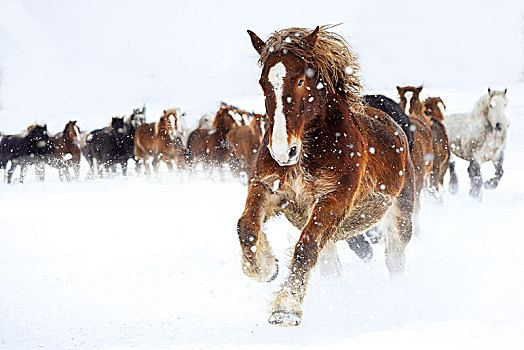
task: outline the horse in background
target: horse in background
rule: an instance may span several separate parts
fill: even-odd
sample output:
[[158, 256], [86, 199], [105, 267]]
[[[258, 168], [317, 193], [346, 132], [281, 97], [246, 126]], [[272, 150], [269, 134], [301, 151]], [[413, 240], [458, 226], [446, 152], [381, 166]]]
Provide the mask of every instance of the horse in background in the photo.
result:
[[320, 258], [320, 254], [336, 256], [335, 242], [363, 232], [387, 216], [386, 263], [392, 276], [403, 271], [405, 259], [405, 248], [411, 236], [414, 195], [414, 170], [409, 155], [409, 144], [399, 125], [383, 111], [363, 106], [360, 94], [361, 86], [358, 75], [359, 68], [356, 57], [343, 38], [325, 26], [312, 31], [300, 28], [285, 29], [273, 33], [265, 43], [255, 33], [248, 31], [253, 45], [259, 54], [262, 71], [260, 81], [265, 97], [268, 127], [258, 153], [253, 176], [250, 181], [244, 211], [236, 226], [242, 253], [242, 271], [258, 282], [272, 281], [278, 273], [278, 263], [263, 231], [263, 224], [272, 216], [283, 213], [293, 225], [302, 231], [293, 253], [289, 274], [271, 305], [269, 322], [281, 326], [297, 326], [302, 320], [302, 307], [310, 274]]
[[78, 180], [80, 173], [81, 149], [80, 151], [79, 143], [80, 131], [75, 121], [69, 121], [62, 132], [49, 138], [51, 150], [51, 155], [49, 160], [49, 164], [54, 167], [58, 168], [59, 173], [59, 177], [61, 181], [65, 180], [70, 181], [73, 179], [69, 171], [69, 168], [73, 170], [75, 180]]
[[251, 121], [248, 125], [243, 125], [233, 128], [227, 135], [227, 140], [231, 149], [232, 155], [238, 159], [238, 163], [239, 171], [244, 171], [250, 179], [256, 158], [259, 147], [264, 135], [266, 127], [266, 122], [265, 115], [257, 114], [253, 114]]
[[104, 128], [95, 130], [87, 134], [85, 141], [85, 145], [81, 150], [90, 166], [90, 170], [88, 174], [88, 178], [97, 177], [101, 177], [115, 171], [116, 164], [120, 164], [123, 170], [127, 164], [127, 159], [125, 159], [124, 138], [124, 119], [121, 117], [113, 117], [109, 126]]
[[199, 162], [203, 163], [204, 169], [208, 173], [212, 167], [218, 168], [220, 173], [222, 170], [222, 165], [228, 163], [231, 169], [236, 169], [236, 159], [231, 156], [231, 150], [227, 141], [227, 134], [236, 127], [243, 125], [245, 119], [241, 116], [249, 113], [222, 102], [214, 118], [212, 126], [210, 130], [199, 128], [193, 131], [189, 136], [187, 144], [191, 162], [191, 168], [194, 169]]
[[[426, 116], [431, 129], [433, 138], [432, 142], [433, 148], [433, 166], [428, 189], [435, 197], [441, 201], [444, 183], [444, 176], [450, 166], [450, 152], [449, 141], [446, 129], [443, 123], [443, 112], [440, 107], [441, 104], [445, 109], [445, 105], [440, 97], [428, 97], [424, 102]], [[455, 176], [455, 180], [451, 179], [450, 184], [457, 180]]]
[[[416, 214], [420, 211], [420, 194], [425, 185], [429, 180], [433, 167], [433, 147], [432, 143], [433, 137], [430, 126], [424, 113], [424, 106], [420, 100], [419, 95], [422, 90], [423, 86], [415, 87], [411, 86], [401, 87], [397, 86], [397, 90], [400, 98], [400, 106], [408, 115], [411, 122], [410, 127], [414, 135], [414, 141], [413, 150], [411, 153], [411, 157], [415, 171], [415, 187], [416, 191], [415, 210]], [[418, 231], [417, 227], [414, 231]]]
[[186, 165], [186, 152], [182, 141], [179, 121], [182, 114], [179, 109], [169, 109], [164, 111], [159, 121], [154, 123], [144, 124], [138, 127], [135, 134], [135, 156], [138, 163], [137, 172], [141, 174], [141, 166], [145, 165], [145, 175], [151, 175], [149, 163], [150, 159], [154, 170], [157, 176], [160, 162], [164, 162], [167, 165], [169, 172], [173, 172], [173, 161], [179, 170], [183, 170]]
[[[507, 102], [507, 88], [503, 91], [496, 91], [488, 88], [488, 92], [479, 99], [471, 112], [465, 113], [446, 115], [444, 121], [450, 139], [451, 153], [469, 162], [468, 172], [471, 182], [471, 188], [469, 194], [480, 201], [482, 197], [481, 188], [492, 189], [497, 187], [503, 174], [504, 151], [509, 123], [504, 113]], [[489, 161], [493, 162], [495, 169], [495, 175], [483, 184], [481, 170], [481, 165]], [[449, 171], [456, 176], [453, 165]], [[458, 189], [458, 182], [455, 187]]]
[[444, 116], [443, 111], [445, 111], [446, 107], [444, 103], [440, 97], [427, 97], [424, 101], [424, 106], [426, 110], [426, 114], [428, 115], [436, 118], [442, 122], [444, 120]]
[[45, 163], [50, 152], [49, 136], [47, 130], [47, 125], [33, 124], [27, 128], [25, 133], [20, 135], [3, 135], [0, 144], [0, 168], [5, 169], [10, 161], [10, 167], [7, 174], [7, 182], [12, 184], [12, 176], [17, 166], [21, 166], [20, 179], [20, 183], [23, 183], [27, 172], [27, 168], [31, 165], [35, 165], [35, 172], [38, 181], [43, 181], [45, 176]]
[[135, 158], [134, 146], [134, 142], [136, 129], [140, 126], [145, 123], [145, 112], [146, 108], [144, 104], [144, 107], [140, 109], [140, 108], [133, 109], [132, 114], [124, 119], [123, 152], [122, 159], [119, 161], [122, 165], [122, 173], [125, 177], [127, 174], [127, 163], [129, 159], [135, 159], [135, 167], [138, 167], [138, 162]]

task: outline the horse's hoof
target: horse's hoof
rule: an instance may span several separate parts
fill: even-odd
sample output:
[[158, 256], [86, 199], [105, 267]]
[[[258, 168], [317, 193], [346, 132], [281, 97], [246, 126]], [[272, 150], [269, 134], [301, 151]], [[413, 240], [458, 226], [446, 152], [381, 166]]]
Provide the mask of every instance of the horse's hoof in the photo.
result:
[[274, 259], [276, 260], [276, 269], [274, 273], [267, 281], [267, 282], [271, 282], [276, 279], [277, 275], [278, 277], [279, 270], [278, 259]]
[[301, 318], [298, 313], [294, 312], [288, 312], [280, 310], [281, 311], [274, 311], [269, 318], [268, 321], [270, 324], [286, 327], [292, 327], [300, 325], [301, 321]]
[[487, 189], [495, 189], [498, 185], [498, 180], [494, 179], [490, 179], [484, 183], [484, 188]]
[[478, 201], [482, 201], [482, 193], [480, 189], [480, 188], [476, 189], [471, 189], [469, 193], [469, 195]]

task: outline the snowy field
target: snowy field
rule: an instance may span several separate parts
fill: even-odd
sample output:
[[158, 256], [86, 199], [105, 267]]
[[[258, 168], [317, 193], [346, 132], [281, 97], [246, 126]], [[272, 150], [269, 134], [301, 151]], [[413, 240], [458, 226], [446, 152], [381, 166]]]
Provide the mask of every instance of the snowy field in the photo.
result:
[[[244, 205], [246, 186], [229, 176], [223, 182], [169, 175], [165, 170], [158, 179], [130, 177], [60, 184], [53, 169], [47, 169], [49, 180], [37, 184], [32, 173], [26, 184], [1, 184], [0, 213], [0, 349], [69, 348], [94, 349], [153, 348], [267, 348], [367, 347], [376, 348], [396, 343], [406, 349], [427, 348], [462, 348], [497, 349], [524, 344], [524, 258], [521, 251], [524, 244], [520, 217], [524, 211], [523, 177], [524, 143], [518, 136], [524, 133], [524, 105], [518, 105], [516, 96], [524, 96], [524, 84], [509, 86], [509, 105], [507, 111], [510, 124], [504, 176], [498, 189], [485, 193], [481, 203], [468, 197], [467, 163], [458, 160], [460, 192], [454, 196], [446, 192], [442, 206], [424, 197], [421, 217], [422, 233], [409, 242], [405, 277], [398, 283], [391, 285], [384, 261], [383, 244], [375, 245], [375, 257], [364, 265], [343, 242], [337, 244], [344, 271], [341, 278], [324, 278], [314, 272], [306, 297], [303, 324], [296, 329], [280, 328], [267, 323], [267, 307], [284, 276], [292, 248], [299, 234], [284, 218], [271, 219], [266, 228], [281, 265], [281, 273], [275, 282], [260, 285], [244, 276], [240, 267], [240, 250], [235, 227]], [[441, 95], [449, 106], [456, 105], [451, 95], [442, 90]], [[492, 166], [485, 166], [485, 179], [492, 174]], [[462, 101], [464, 105], [473, 104], [474, 99]]]
[[[0, 182], [0, 349], [268, 349], [364, 348], [369, 349], [516, 349], [524, 347], [524, 238], [521, 220], [524, 210], [524, 9], [522, 1], [443, 1], [437, 5], [418, 1], [324, 1], [320, 7], [318, 1], [250, 3], [212, 0], [195, 2], [122, 0], [81, 2], [54, 0], [1, 0], [0, 5], [0, 132], [17, 133], [34, 121], [46, 121], [51, 133], [61, 131], [68, 119], [78, 119], [82, 131], [106, 126], [111, 117], [147, 104], [147, 121], [157, 121], [163, 108], [180, 107], [188, 113], [187, 123], [193, 127], [202, 113], [215, 111], [222, 100], [263, 113], [263, 99], [257, 83], [260, 70], [245, 30], [252, 29], [263, 38], [278, 28], [345, 22], [338, 28], [360, 55], [366, 92], [380, 92], [396, 99], [395, 85], [426, 84], [421, 96], [441, 96], [450, 113], [468, 111], [487, 88], [508, 89], [507, 117], [510, 121], [503, 176], [498, 189], [484, 192], [482, 203], [468, 197], [467, 162], [457, 160], [460, 189], [456, 196], [447, 192], [447, 180], [442, 206], [426, 197], [422, 198], [421, 233], [408, 244], [406, 271], [401, 280], [391, 283], [384, 260], [384, 244], [376, 244], [372, 261], [363, 264], [342, 241], [337, 246], [342, 265], [342, 277], [323, 277], [314, 270], [305, 300], [303, 324], [295, 328], [281, 328], [268, 324], [268, 305], [283, 279], [299, 232], [282, 217], [270, 220], [265, 228], [280, 264], [280, 275], [272, 283], [258, 284], [242, 274], [236, 224], [243, 210], [247, 187], [241, 180], [228, 176], [224, 180], [168, 174], [164, 167], [158, 178], [137, 177], [131, 169], [130, 177], [86, 181], [87, 165], [83, 160], [81, 180], [75, 183], [59, 183], [57, 171], [47, 167], [45, 183], [37, 183], [31, 168], [25, 184]], [[483, 166], [484, 180], [494, 174], [492, 165]]]

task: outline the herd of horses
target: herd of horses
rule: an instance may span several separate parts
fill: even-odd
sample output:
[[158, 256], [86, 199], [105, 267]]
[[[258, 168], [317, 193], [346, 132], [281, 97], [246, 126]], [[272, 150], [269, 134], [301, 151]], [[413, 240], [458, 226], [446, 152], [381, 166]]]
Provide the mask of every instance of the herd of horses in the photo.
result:
[[0, 135], [0, 168], [7, 172], [4, 180], [11, 184], [16, 167], [21, 166], [19, 182], [23, 183], [29, 166], [34, 165], [38, 181], [44, 181], [46, 164], [58, 169], [60, 179], [65, 181], [78, 180], [80, 175], [81, 156], [83, 155], [89, 165], [88, 179], [101, 177], [112, 176], [120, 165], [122, 175], [126, 177], [129, 160], [134, 159], [137, 173], [141, 174], [143, 167], [146, 175], [151, 175], [151, 167], [157, 175], [160, 163], [165, 163], [171, 173], [175, 167], [180, 171], [194, 173], [200, 163], [208, 176], [213, 176], [212, 169], [219, 169], [221, 175], [223, 165], [227, 166], [235, 175], [249, 174], [265, 130], [265, 116], [244, 110], [222, 102], [215, 115], [207, 114], [201, 117], [196, 130], [188, 130], [183, 121], [184, 114], [178, 109], [167, 109], [157, 122], [146, 123], [145, 108], [136, 108], [128, 117], [113, 117], [107, 127], [82, 133], [74, 121], [69, 121], [62, 132], [54, 136], [49, 136], [46, 125], [34, 124], [28, 127], [25, 133], [18, 135]]
[[[82, 134], [74, 121], [70, 121], [59, 135], [49, 136], [45, 125], [31, 125], [22, 135], [2, 135], [0, 142], [0, 168], [5, 169], [10, 162], [6, 180], [11, 183], [14, 169], [20, 165], [22, 183], [28, 166], [35, 165], [38, 179], [43, 179], [45, 164], [56, 167], [62, 180], [78, 179], [81, 155], [85, 157], [90, 167], [88, 177], [102, 177], [116, 172], [116, 167], [120, 164], [122, 174], [126, 176], [128, 160], [134, 159], [138, 174], [145, 168], [145, 174], [157, 173], [162, 162], [170, 169], [194, 173], [199, 165], [211, 177], [215, 168], [221, 173], [228, 168], [235, 175], [246, 174], [249, 180], [245, 208], [236, 226], [241, 248], [243, 273], [257, 281], [269, 282], [275, 279], [279, 271], [278, 264], [263, 230], [264, 223], [274, 215], [284, 215], [301, 233], [292, 256], [288, 274], [270, 307], [269, 323], [284, 326], [296, 326], [302, 321], [302, 306], [311, 269], [322, 259], [321, 269], [330, 268], [336, 272], [340, 268], [335, 243], [344, 239], [361, 259], [368, 260], [372, 255], [371, 244], [383, 238], [385, 245], [386, 264], [392, 277], [402, 272], [405, 264], [405, 249], [413, 233], [417, 232], [421, 193], [425, 190], [441, 202], [445, 175], [449, 171], [449, 191], [456, 194], [458, 186], [454, 155], [469, 162], [470, 196], [480, 200], [483, 188], [496, 188], [503, 174], [503, 157], [508, 122], [503, 112], [507, 104], [506, 91], [489, 90], [478, 100], [471, 113], [444, 115], [445, 105], [440, 97], [421, 98], [422, 86], [397, 87], [399, 103], [384, 95], [362, 95], [358, 60], [345, 39], [331, 30], [332, 25], [313, 29], [291, 28], [274, 32], [266, 42], [248, 30], [253, 46], [260, 56], [259, 60], [262, 70], [259, 82], [265, 95], [265, 114], [256, 114], [222, 102], [215, 115], [204, 115], [195, 130], [188, 130], [183, 123], [183, 113], [178, 109], [166, 109], [157, 122], [146, 123], [145, 108], [134, 109], [130, 116], [112, 118], [109, 126]], [[492, 161], [495, 168], [495, 176], [483, 183], [480, 165]]]

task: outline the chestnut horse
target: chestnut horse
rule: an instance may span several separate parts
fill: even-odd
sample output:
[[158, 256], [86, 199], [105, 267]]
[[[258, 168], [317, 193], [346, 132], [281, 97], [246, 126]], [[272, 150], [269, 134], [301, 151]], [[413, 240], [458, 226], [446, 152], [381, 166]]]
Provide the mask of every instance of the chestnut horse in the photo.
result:
[[150, 174], [149, 160], [152, 159], [152, 165], [154, 170], [157, 175], [160, 162], [163, 161], [167, 165], [169, 172], [173, 172], [173, 160], [176, 164], [178, 169], [181, 170], [186, 166], [185, 151], [181, 137], [181, 133], [178, 122], [182, 114], [179, 109], [167, 109], [163, 114], [159, 121], [155, 123], [142, 124], [136, 129], [134, 141], [135, 145], [134, 149], [137, 162], [137, 171], [140, 175], [142, 163], [145, 167], [146, 176]]
[[[231, 155], [231, 150], [226, 138], [228, 133], [237, 126], [243, 125], [243, 119], [241, 114], [247, 114], [247, 112], [222, 102], [220, 107], [215, 116], [211, 129], [198, 128], [191, 133], [188, 138], [188, 149], [190, 156], [192, 170], [200, 162], [202, 162], [206, 171], [212, 167], [217, 167], [220, 171], [223, 164], [228, 163], [232, 160]], [[230, 167], [234, 166], [230, 163]]]
[[[432, 141], [434, 158], [433, 161], [433, 169], [430, 177], [429, 188], [433, 195], [440, 200], [442, 199], [443, 186], [444, 182], [444, 176], [450, 166], [450, 150], [448, 137], [446, 129], [443, 123], [443, 114], [439, 104], [441, 104], [445, 109], [445, 105], [440, 97], [428, 97], [424, 102], [426, 113], [433, 137]], [[451, 178], [450, 184], [457, 180], [455, 175], [455, 180]], [[451, 193], [454, 190], [450, 186]]]
[[418, 96], [422, 90], [423, 86], [415, 87], [411, 86], [401, 87], [397, 86], [397, 90], [399, 94], [401, 107], [409, 117], [414, 137], [413, 151], [411, 153], [411, 157], [415, 171], [415, 187], [416, 191], [415, 212], [420, 211], [420, 193], [427, 181], [429, 182], [433, 167], [433, 148], [432, 141], [433, 137], [430, 126], [424, 113], [424, 107]]
[[239, 164], [239, 171], [245, 171], [249, 177], [251, 174], [251, 170], [254, 165], [260, 144], [264, 135], [266, 125], [265, 116], [260, 114], [253, 114], [252, 119], [249, 125], [244, 125], [234, 128], [228, 133], [227, 138], [233, 156], [237, 157]]
[[260, 83], [264, 92], [268, 127], [258, 154], [253, 176], [250, 180], [244, 212], [238, 222], [237, 228], [242, 254], [242, 269], [246, 275], [261, 282], [274, 280], [278, 272], [278, 262], [272, 252], [262, 226], [270, 217], [282, 212], [292, 224], [302, 231], [293, 253], [289, 274], [270, 307], [269, 323], [284, 326], [295, 326], [301, 323], [303, 301], [311, 271], [319, 259], [319, 254], [336, 253], [334, 242], [365, 231], [384, 217], [389, 218], [386, 243], [386, 264], [392, 276], [403, 271], [405, 259], [405, 248], [411, 237], [414, 196], [414, 171], [409, 155], [407, 138], [398, 125], [386, 114], [376, 109], [363, 106], [360, 95], [359, 67], [356, 58], [343, 38], [337, 34], [329, 31], [330, 26], [323, 26], [312, 31], [300, 28], [283, 29], [272, 34], [266, 43], [254, 33], [248, 30], [253, 45], [259, 54], [262, 67]]
[[80, 172], [81, 151], [79, 145], [80, 130], [76, 124], [76, 121], [69, 121], [66, 125], [63, 132], [49, 138], [51, 150], [51, 156], [49, 161], [51, 165], [58, 168], [59, 172], [59, 177], [62, 182], [64, 178], [68, 181], [73, 180], [68, 170], [71, 168], [74, 173], [74, 179], [78, 180]]

